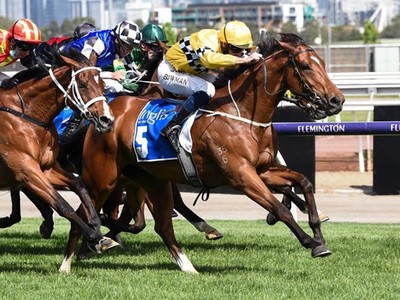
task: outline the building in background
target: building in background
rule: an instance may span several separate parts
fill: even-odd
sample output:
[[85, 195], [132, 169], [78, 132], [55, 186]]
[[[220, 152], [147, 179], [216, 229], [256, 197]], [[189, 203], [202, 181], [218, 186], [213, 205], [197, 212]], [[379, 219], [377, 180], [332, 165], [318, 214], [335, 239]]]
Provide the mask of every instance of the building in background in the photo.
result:
[[261, 29], [271, 26], [279, 28], [285, 22], [292, 21], [300, 31], [303, 26], [304, 22], [316, 18], [331, 26], [338, 25], [354, 25], [362, 27], [366, 20], [372, 20], [377, 26], [381, 30], [390, 23], [391, 19], [399, 13], [400, 0], [364, 0], [353, 2], [346, 0], [268, 0], [260, 1], [242, 0], [131, 0], [0, 0], [0, 15], [11, 19], [30, 18], [40, 27], [49, 26], [53, 20], [60, 26], [65, 19], [73, 19], [79, 17], [90, 17], [94, 19], [97, 27], [102, 28], [111, 28], [120, 21], [126, 19], [141, 20], [145, 23], [150, 21], [162, 24], [169, 21], [175, 29], [184, 29], [190, 23], [202, 27], [212, 26], [221, 19], [228, 20], [239, 19]]

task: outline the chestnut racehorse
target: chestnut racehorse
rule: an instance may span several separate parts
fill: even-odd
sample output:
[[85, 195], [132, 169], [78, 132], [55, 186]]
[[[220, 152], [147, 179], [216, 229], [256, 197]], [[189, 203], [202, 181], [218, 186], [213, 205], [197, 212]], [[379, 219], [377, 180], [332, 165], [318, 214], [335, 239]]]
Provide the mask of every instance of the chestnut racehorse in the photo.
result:
[[[117, 245], [111, 239], [103, 237], [100, 231], [100, 221], [81, 179], [63, 170], [56, 161], [58, 149], [57, 134], [53, 122], [54, 117], [58, 114], [67, 103], [71, 105], [95, 125], [94, 129], [98, 132], [103, 133], [111, 130], [114, 118], [103, 96], [104, 85], [100, 77], [100, 69], [93, 66], [97, 56], [92, 55], [90, 61], [80, 53], [74, 52], [61, 54], [54, 52], [54, 60], [51, 68], [44, 64], [39, 64], [33, 68], [22, 71], [15, 75], [19, 83], [10, 89], [0, 89], [0, 110], [2, 115], [0, 161], [0, 187], [14, 190], [25, 189], [30, 191], [81, 230], [93, 250], [100, 252]], [[63, 197], [57, 192], [56, 188], [67, 188], [73, 191], [80, 197], [85, 215], [79, 216]]]
[[[214, 187], [228, 184], [242, 192], [287, 225], [303, 246], [310, 249], [313, 257], [321, 257], [332, 253], [325, 245], [314, 198], [306, 198], [310, 226], [313, 232], [313, 236], [308, 235], [297, 223], [287, 207], [276, 198], [264, 182], [271, 184], [283, 179], [288, 184], [288, 179], [275, 171], [275, 159], [278, 147], [276, 134], [271, 123], [272, 117], [285, 91], [289, 89], [297, 98], [296, 104], [314, 119], [320, 119], [341, 112], [345, 98], [329, 78], [325, 70], [325, 63], [309, 45], [295, 34], [280, 34], [275, 37], [264, 36], [258, 48], [264, 59], [254, 65], [241, 68], [230, 79], [215, 83], [217, 87], [216, 95], [200, 112], [190, 131], [193, 142], [192, 154], [201, 181], [205, 186]], [[181, 270], [193, 273], [197, 272], [176, 240], [174, 233], [171, 216], [173, 205], [170, 181], [188, 184], [177, 160], [150, 162], [138, 162], [132, 148], [135, 123], [149, 99], [128, 97], [118, 97], [110, 105], [116, 118], [112, 132], [101, 135], [96, 134], [91, 126], [88, 131], [84, 143], [82, 178], [98, 211], [101, 208], [110, 192], [117, 186], [119, 178], [125, 176], [145, 189], [152, 204], [156, 230], [175, 259]], [[71, 224], [70, 236], [67, 248], [67, 258], [59, 270], [70, 271], [73, 253], [80, 235], [75, 225]], [[232, 74], [226, 70], [226, 75]]]

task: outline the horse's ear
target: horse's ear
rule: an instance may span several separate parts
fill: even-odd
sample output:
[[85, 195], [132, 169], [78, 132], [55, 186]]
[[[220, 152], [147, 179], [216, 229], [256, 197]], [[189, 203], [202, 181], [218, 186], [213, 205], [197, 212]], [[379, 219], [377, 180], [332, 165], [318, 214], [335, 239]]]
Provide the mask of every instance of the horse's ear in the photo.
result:
[[76, 69], [80, 67], [80, 64], [76, 61], [69, 57], [62, 54], [64, 53], [60, 52], [60, 56], [64, 62], [73, 67]]
[[295, 49], [292, 45], [285, 42], [284, 42], [277, 40], [275, 41], [284, 49], [290, 53], [294, 51]]
[[169, 47], [167, 44], [157, 39], [157, 42], [159, 46], [162, 50], [164, 54], [168, 51]]
[[94, 51], [92, 51], [89, 57], [89, 61], [92, 66], [96, 66], [97, 60], [97, 53]]

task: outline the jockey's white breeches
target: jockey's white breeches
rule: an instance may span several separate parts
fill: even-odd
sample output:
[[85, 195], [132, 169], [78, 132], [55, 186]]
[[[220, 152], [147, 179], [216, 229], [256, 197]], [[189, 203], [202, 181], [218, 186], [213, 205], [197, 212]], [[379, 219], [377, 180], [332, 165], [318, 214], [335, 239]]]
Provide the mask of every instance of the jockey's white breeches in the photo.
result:
[[215, 88], [212, 83], [215, 79], [215, 75], [208, 73], [204, 73], [196, 75], [180, 72], [175, 71], [174, 67], [167, 61], [165, 59], [159, 64], [158, 69], [158, 78], [159, 82], [164, 89], [174, 94], [187, 97], [198, 91], [203, 91], [207, 93], [211, 99], [215, 94]]

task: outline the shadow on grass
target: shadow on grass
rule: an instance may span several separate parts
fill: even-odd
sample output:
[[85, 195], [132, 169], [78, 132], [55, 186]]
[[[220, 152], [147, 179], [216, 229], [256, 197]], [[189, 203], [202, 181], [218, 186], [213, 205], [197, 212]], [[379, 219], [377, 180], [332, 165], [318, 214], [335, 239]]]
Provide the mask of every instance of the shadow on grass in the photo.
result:
[[[48, 240], [41, 239], [35, 235], [21, 232], [0, 232], [0, 256], [2, 261], [1, 266], [2, 273], [10, 272], [15, 273], [33, 272], [43, 274], [54, 273], [61, 264], [67, 240], [67, 234], [55, 234]], [[148, 257], [153, 256], [150, 260], [155, 261], [154, 256], [162, 255], [164, 257], [169, 255], [167, 248], [157, 235], [147, 233], [140, 236], [126, 234], [122, 237], [125, 249], [118, 248], [103, 255], [90, 254], [89, 259], [80, 261], [75, 258], [72, 264], [72, 268], [91, 269], [109, 269], [116, 270], [121, 269], [144, 270], [149, 269], [178, 271], [179, 268], [172, 258], [170, 263], [163, 262], [157, 263], [149, 262]], [[271, 252], [278, 253], [282, 248], [282, 240], [274, 243], [273, 239], [269, 240], [265, 237], [263, 243], [257, 242], [256, 236], [254, 242], [246, 243], [226, 240], [208, 241], [196, 234], [186, 236], [182, 244], [184, 251], [188, 248], [190, 253], [198, 255], [209, 256], [218, 255], [219, 252], [245, 252], [250, 249], [266, 253]], [[195, 266], [200, 273], [216, 273], [242, 270], [246, 271], [251, 270], [239, 262], [233, 265], [227, 266]], [[43, 262], [37, 264], [33, 263], [26, 264], [26, 260], [31, 261], [39, 260]], [[267, 271], [260, 265], [260, 271]], [[7, 261], [7, 255], [12, 259]], [[56, 259], [60, 264], [55, 263]]]

